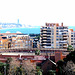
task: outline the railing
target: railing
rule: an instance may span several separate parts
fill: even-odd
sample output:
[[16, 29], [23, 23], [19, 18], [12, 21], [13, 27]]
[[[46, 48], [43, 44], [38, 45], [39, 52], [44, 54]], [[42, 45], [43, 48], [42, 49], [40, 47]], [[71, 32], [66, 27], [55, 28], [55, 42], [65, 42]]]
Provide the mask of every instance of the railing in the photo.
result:
[[0, 49], [0, 51], [5, 50], [38, 50], [36, 49], [43, 50], [60, 50], [67, 51], [67, 49], [63, 49], [55, 48], [8, 48], [4, 49]]

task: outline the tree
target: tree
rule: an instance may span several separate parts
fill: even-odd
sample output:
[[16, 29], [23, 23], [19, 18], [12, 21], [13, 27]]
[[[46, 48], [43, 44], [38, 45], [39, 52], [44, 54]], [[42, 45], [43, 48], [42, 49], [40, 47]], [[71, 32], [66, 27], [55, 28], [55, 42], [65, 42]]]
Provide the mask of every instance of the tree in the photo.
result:
[[67, 57], [62, 60], [64, 61], [58, 61], [57, 64], [58, 66], [57, 67], [58, 71], [57, 69], [58, 73], [57, 75], [75, 75], [75, 51], [73, 51], [71, 52], [66, 56]]
[[73, 48], [70, 44], [67, 49], [69, 51], [73, 50]]
[[40, 50], [37, 49], [35, 52], [35, 55], [40, 55]]
[[36, 66], [36, 70], [37, 74], [36, 72], [37, 75], [42, 75], [42, 71], [43, 72], [41, 68], [38, 66]]
[[56, 75], [55, 72], [57, 71], [53, 70], [49, 70], [48, 73], [48, 75]]
[[35, 38], [39, 40], [40, 39], [40, 35], [36, 36]]
[[63, 75], [63, 65], [65, 64], [63, 60], [59, 60], [57, 63], [56, 71], [57, 75]]
[[4, 75], [6, 71], [7, 65], [8, 64], [4, 63], [0, 62], [0, 75]]
[[16, 75], [22, 75], [22, 68], [18, 67], [16, 67]]
[[6, 69], [6, 74], [8, 75], [9, 74], [10, 64], [11, 60], [12, 62], [12, 58], [10, 57], [8, 57], [6, 62], [7, 66]]

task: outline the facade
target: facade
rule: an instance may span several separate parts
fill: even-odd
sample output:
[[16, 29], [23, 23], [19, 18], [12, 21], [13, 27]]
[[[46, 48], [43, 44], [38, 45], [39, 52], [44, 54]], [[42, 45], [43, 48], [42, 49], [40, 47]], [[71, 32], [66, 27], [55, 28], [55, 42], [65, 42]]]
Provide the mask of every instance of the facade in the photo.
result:
[[11, 46], [11, 38], [7, 38], [6, 36], [0, 36], [0, 49], [4, 49], [12, 47]]
[[29, 35], [33, 42], [33, 48], [40, 48], [40, 43], [39, 38], [40, 40], [40, 34], [31, 34]]
[[69, 29], [69, 45], [73, 45], [72, 46], [75, 50], [75, 31], [72, 30], [74, 29]]
[[12, 42], [11, 46], [13, 47], [10, 48], [32, 48], [32, 41], [28, 35], [19, 35], [15, 37], [12, 37]]
[[41, 34], [40, 32], [41, 39], [40, 37], [40, 43], [42, 48], [67, 48], [68, 44], [68, 27], [67, 26], [63, 26], [63, 22], [60, 27], [58, 23], [46, 23], [46, 26], [42, 26], [40, 30]]
[[[0, 34], [0, 47], [1, 49], [10, 48], [32, 48], [33, 43], [31, 39], [29, 38], [31, 37], [25, 34], [21, 34], [23, 33], [19, 34], [15, 33], [17, 34], [12, 33], [14, 34], [10, 33], [6, 33], [4, 34]], [[4, 35], [5, 35], [5, 36], [4, 37]]]

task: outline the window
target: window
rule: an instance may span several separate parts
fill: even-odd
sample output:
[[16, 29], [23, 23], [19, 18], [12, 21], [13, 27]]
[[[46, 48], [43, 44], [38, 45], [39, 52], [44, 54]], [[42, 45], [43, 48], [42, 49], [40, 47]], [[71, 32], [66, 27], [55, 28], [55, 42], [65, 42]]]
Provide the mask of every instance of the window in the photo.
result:
[[59, 31], [59, 35], [62, 35], [61, 31], [60, 33]]
[[73, 38], [70, 39], [73, 40]]
[[51, 44], [51, 46], [54, 46], [54, 44]]
[[51, 36], [51, 38], [54, 38], [54, 36]]
[[7, 37], [2, 37], [2, 39], [7, 39]]
[[49, 29], [50, 29], [50, 27], [46, 28]]
[[3, 45], [1, 44], [0, 44], [1, 47]]
[[47, 30], [47, 32], [51, 32], [51, 30]]
[[62, 46], [62, 44], [59, 45]]
[[72, 32], [71, 34], [73, 34]]
[[55, 34], [58, 35], [58, 33]]
[[54, 33], [51, 34], [54, 35]]
[[58, 32], [58, 30], [55, 31]]
[[64, 29], [68, 29], [68, 27], [64, 27]]
[[71, 42], [73, 42], [72, 40]]
[[64, 30], [64, 32], [68, 32], [68, 30]]
[[51, 33], [47, 33], [47, 35], [51, 35]]
[[58, 40], [57, 38], [56, 40]]
[[59, 46], [57, 43], [56, 46]]
[[55, 36], [58, 37], [60, 36]]
[[66, 34], [68, 33], [62, 33], [62, 35]]
[[55, 28], [58, 29], [58, 27]]
[[17, 45], [18, 44], [14, 45], [17, 46]]
[[53, 42], [52, 41], [52, 43], [53, 43]]
[[70, 36], [73, 37], [73, 35]]

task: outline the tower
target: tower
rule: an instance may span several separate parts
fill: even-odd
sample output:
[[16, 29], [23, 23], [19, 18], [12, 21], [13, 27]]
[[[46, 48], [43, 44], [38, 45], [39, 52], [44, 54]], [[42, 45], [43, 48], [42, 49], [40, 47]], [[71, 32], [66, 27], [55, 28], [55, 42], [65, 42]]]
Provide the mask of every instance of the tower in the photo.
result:
[[17, 21], [19, 25], [19, 18]]

